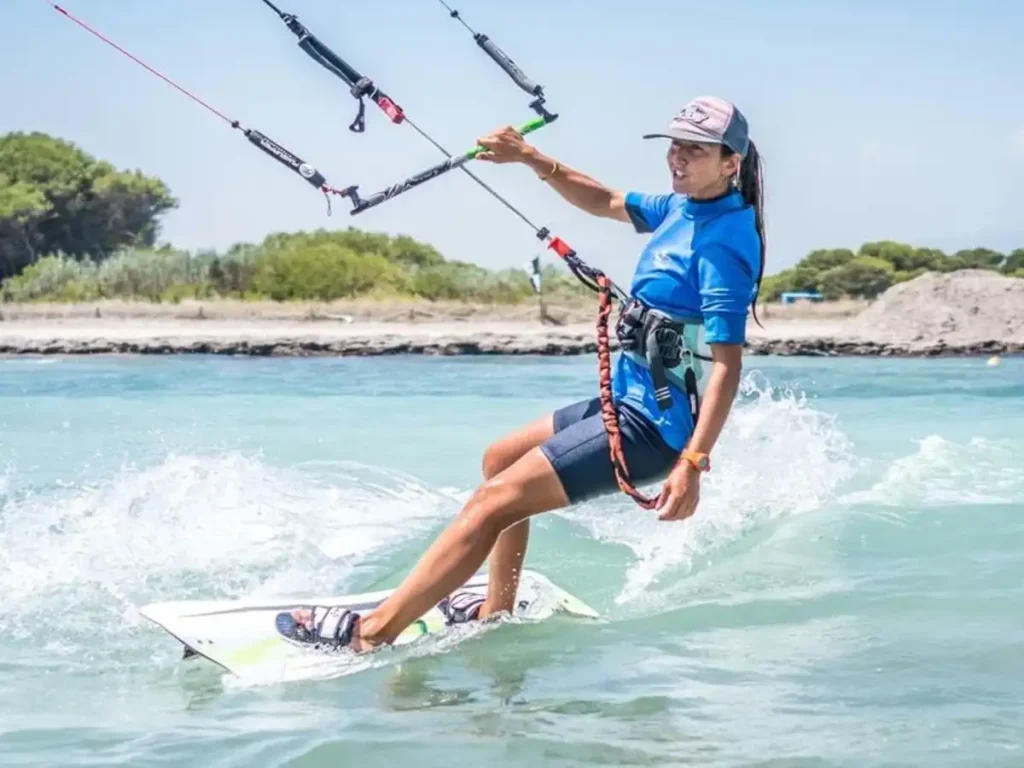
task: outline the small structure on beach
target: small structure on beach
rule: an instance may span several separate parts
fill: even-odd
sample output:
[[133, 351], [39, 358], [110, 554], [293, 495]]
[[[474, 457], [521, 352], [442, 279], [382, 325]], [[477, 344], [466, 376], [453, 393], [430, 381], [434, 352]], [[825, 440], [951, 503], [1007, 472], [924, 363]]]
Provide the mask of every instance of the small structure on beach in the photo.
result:
[[821, 293], [814, 291], [790, 291], [781, 293], [780, 298], [781, 305], [789, 305], [801, 300], [815, 302], [820, 302], [825, 299]]

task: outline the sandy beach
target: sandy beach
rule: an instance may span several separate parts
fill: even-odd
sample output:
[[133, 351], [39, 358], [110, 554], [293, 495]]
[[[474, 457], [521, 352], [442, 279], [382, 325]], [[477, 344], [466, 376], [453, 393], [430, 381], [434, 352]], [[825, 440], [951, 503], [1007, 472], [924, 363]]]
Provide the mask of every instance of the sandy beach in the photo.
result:
[[[414, 306], [398, 312], [367, 312], [349, 306], [283, 307], [210, 302], [172, 306], [143, 304], [31, 305], [4, 307], [4, 321], [0, 323], [0, 354], [201, 353], [266, 355], [477, 354], [535, 354], [566, 355], [588, 353], [597, 349], [593, 315], [573, 309], [560, 312], [564, 324], [541, 323], [534, 307], [525, 318], [520, 308], [502, 312], [487, 308], [445, 308]], [[771, 318], [771, 309], [762, 329], [753, 324], [750, 332], [753, 351], [775, 344], [802, 350], [806, 344], [816, 347], [841, 334], [843, 320], [832, 316]]]
[[[577, 306], [548, 306], [543, 324], [536, 306], [493, 307], [450, 304], [391, 302], [336, 302], [329, 304], [227, 301], [186, 301], [176, 304], [105, 302], [66, 305], [34, 304], [0, 306], [0, 354], [146, 354], [201, 353], [272, 356], [420, 354], [525, 354], [568, 355], [590, 353], [596, 349], [595, 320], [596, 304], [582, 302]], [[751, 354], [916, 356], [1024, 353], [1024, 281], [987, 274], [962, 273], [955, 276], [923, 277], [892, 289], [875, 302], [848, 302], [758, 307], [762, 326], [748, 323], [748, 349]]]

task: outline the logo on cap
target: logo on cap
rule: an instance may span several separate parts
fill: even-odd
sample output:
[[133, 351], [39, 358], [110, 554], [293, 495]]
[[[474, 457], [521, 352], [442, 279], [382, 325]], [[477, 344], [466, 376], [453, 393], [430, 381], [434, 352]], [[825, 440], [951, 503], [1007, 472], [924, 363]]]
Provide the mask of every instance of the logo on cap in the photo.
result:
[[702, 105], [696, 103], [692, 103], [685, 106], [676, 117], [677, 120], [682, 120], [693, 123], [698, 124], [705, 122], [711, 115], [706, 111]]

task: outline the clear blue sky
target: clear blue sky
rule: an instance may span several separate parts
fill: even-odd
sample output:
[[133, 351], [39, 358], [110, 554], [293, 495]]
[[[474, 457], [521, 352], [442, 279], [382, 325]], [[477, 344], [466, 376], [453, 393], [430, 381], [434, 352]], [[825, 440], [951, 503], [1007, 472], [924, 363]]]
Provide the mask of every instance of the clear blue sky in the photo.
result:
[[[740, 0], [717, 4], [656, 0], [633, 4], [613, 0], [457, 0], [466, 21], [495, 39], [546, 91], [561, 120], [533, 137], [545, 151], [617, 188], [667, 190], [662, 142], [641, 140], [642, 132], [659, 128], [692, 96], [714, 93], [735, 101], [746, 114], [766, 163], [769, 273], [792, 264], [814, 247], [856, 247], [867, 240], [894, 239], [951, 250], [976, 245], [1007, 249], [1024, 246], [1024, 6], [1012, 0], [852, 1]], [[329, 219], [320, 195], [210, 115], [37, 0], [1, 0], [0, 5], [0, 131], [38, 130], [68, 139], [101, 159], [163, 178], [182, 204], [166, 218], [161, 238], [191, 249], [260, 240], [269, 232], [350, 226], [410, 235], [436, 245], [446, 256], [494, 267], [521, 265], [538, 250], [530, 232], [460, 172], [448, 175], [355, 218], [340, 199]], [[356, 183], [373, 192], [439, 161], [440, 155], [406, 126], [393, 126], [376, 108], [368, 108], [365, 135], [347, 131], [357, 105], [342, 84], [300, 52], [292, 35], [259, 0], [66, 0], [65, 7], [247, 126], [257, 128], [319, 167], [336, 187]], [[278, 3], [393, 96], [411, 117], [455, 152], [492, 128], [529, 119], [528, 100], [434, 0], [282, 0]], [[472, 167], [540, 222], [547, 224], [619, 281], [627, 279], [644, 240], [625, 226], [595, 219], [572, 209], [523, 168], [476, 164]]]

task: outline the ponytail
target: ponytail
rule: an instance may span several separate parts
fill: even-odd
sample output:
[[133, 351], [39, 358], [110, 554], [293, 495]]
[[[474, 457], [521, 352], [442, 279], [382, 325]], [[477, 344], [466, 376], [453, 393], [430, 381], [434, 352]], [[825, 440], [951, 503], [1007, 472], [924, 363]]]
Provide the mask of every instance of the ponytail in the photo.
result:
[[[738, 186], [744, 201], [754, 209], [756, 230], [759, 237], [760, 247], [760, 263], [752, 309], [754, 320], [761, 325], [756, 312], [756, 306], [765, 269], [766, 259], [766, 241], [764, 225], [764, 198], [762, 164], [762, 159], [753, 141], [750, 141], [748, 151], [741, 164], [738, 182]], [[730, 148], [722, 146], [725, 152], [732, 153]]]
[[755, 226], [760, 240], [760, 266], [756, 284], [756, 289], [752, 304], [753, 318], [758, 325], [762, 327], [756, 311], [756, 306], [766, 265], [766, 241], [764, 223], [764, 196], [761, 158], [754, 142], [750, 140], [748, 152], [741, 165], [739, 183], [741, 193], [745, 202], [753, 207], [755, 216]]

